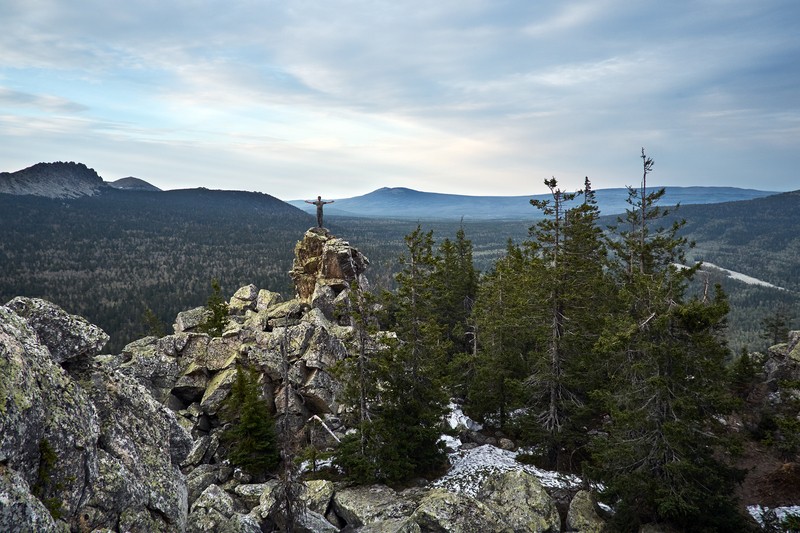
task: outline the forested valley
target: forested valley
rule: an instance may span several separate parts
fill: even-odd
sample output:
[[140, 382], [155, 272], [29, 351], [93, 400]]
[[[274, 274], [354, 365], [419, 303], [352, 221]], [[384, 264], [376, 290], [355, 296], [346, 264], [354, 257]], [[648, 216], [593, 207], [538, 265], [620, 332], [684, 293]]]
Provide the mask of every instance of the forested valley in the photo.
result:
[[[19, 295], [45, 298], [100, 325], [113, 337], [107, 349], [115, 351], [149, 331], [143, 316], [148, 309], [168, 328], [178, 311], [203, 304], [211, 290], [210, 281], [217, 278], [224, 294], [231, 294], [241, 285], [252, 283], [288, 295], [292, 290], [287, 273], [291, 267], [293, 248], [305, 229], [314, 223], [313, 217], [262, 193], [198, 190], [151, 192], [107, 190], [100, 196], [69, 200], [0, 194], [0, 301]], [[686, 205], [671, 214], [688, 220], [679, 233], [698, 244], [687, 252], [690, 260], [702, 260], [770, 282], [789, 290], [783, 291], [735, 281], [713, 270], [699, 274], [692, 289], [697, 289], [708, 276], [710, 286], [721, 282], [730, 300], [728, 337], [734, 350], [764, 348], [767, 343], [760, 337], [762, 321], [781, 313], [793, 327], [797, 325], [800, 238], [794, 228], [800, 226], [797, 193], [788, 193], [755, 200], [709, 205]], [[368, 276], [374, 287], [393, 289], [398, 257], [403, 250], [404, 237], [420, 223], [437, 237], [453, 235], [462, 227], [473, 244], [475, 268], [480, 272], [488, 272], [496, 260], [505, 254], [508, 241], [520, 244], [529, 238], [529, 228], [541, 214], [531, 206], [531, 221], [422, 221], [326, 216], [326, 224], [334, 233], [349, 240], [372, 260]], [[598, 226], [604, 230], [616, 223], [616, 215], [599, 217]]]

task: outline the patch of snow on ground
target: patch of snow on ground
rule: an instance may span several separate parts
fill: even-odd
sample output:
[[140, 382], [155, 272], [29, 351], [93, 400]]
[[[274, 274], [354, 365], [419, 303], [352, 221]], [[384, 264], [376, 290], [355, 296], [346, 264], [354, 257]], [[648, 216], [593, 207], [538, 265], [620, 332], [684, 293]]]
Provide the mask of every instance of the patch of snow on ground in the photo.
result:
[[457, 451], [461, 447], [462, 443], [460, 439], [447, 435], [441, 435], [439, 441], [443, 441], [445, 445], [449, 452]]
[[464, 414], [460, 406], [451, 401], [448, 407], [450, 411], [446, 419], [448, 424], [451, 429], [457, 429], [460, 427], [473, 431], [479, 431], [484, 428], [481, 424], [473, 420]]
[[443, 488], [452, 492], [465, 494], [473, 497], [477, 496], [478, 489], [487, 476], [491, 473], [523, 470], [535, 476], [545, 487], [556, 488], [578, 488], [582, 482], [577, 476], [542, 470], [530, 465], [526, 465], [516, 461], [517, 452], [503, 450], [491, 445], [484, 445], [465, 451], [460, 451], [450, 454], [451, 468], [448, 473], [434, 482], [433, 486]]
[[730, 278], [751, 285], [755, 285], [782, 290], [787, 290], [783, 288], [753, 277], [721, 267], [711, 263], [703, 262], [703, 268], [707, 267], [725, 272]]
[[771, 511], [775, 513], [775, 517], [779, 522], [792, 515], [800, 517], [800, 506], [776, 507], [777, 508], [762, 507], [758, 505], [747, 506], [747, 510], [752, 517], [762, 526], [764, 525], [763, 520], [764, 514]]

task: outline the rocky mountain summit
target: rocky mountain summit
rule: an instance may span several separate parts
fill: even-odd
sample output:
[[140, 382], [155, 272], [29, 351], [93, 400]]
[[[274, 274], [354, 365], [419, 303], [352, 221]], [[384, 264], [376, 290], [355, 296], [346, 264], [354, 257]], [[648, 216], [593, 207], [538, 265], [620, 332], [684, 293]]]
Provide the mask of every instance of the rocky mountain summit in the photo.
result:
[[[296, 296], [286, 301], [277, 293], [251, 285], [239, 288], [227, 303], [230, 315], [220, 337], [200, 332], [210, 313], [204, 306], [178, 313], [170, 336], [143, 338], [127, 345], [120, 354], [101, 354], [107, 335], [94, 325], [43, 300], [17, 297], [0, 307], [0, 531], [260, 532], [281, 530], [284, 523], [279, 499], [283, 479], [258, 480], [230, 462], [222, 412], [242, 366], [257, 370], [259, 391], [279, 425], [289, 429], [279, 438], [291, 441], [295, 453], [311, 444], [319, 450], [331, 447], [347, 433], [347, 406], [340, 400], [343, 386], [336, 376], [335, 365], [355, 354], [355, 336], [348, 310], [350, 292], [366, 285], [367, 258], [347, 242], [320, 228], [311, 228], [296, 245], [292, 275]], [[298, 531], [422, 532], [427, 531], [600, 531], [604, 524], [601, 512], [579, 479], [554, 476], [515, 462], [515, 444], [501, 435], [488, 434], [462, 418], [452, 417], [451, 425], [460, 436], [450, 439], [452, 469], [439, 480], [398, 491], [382, 485], [354, 486], [320, 479], [300, 482]], [[795, 359], [800, 333], [795, 333], [789, 346], [775, 348], [775, 366]], [[371, 349], [381, 349], [381, 340], [392, 333], [375, 332]]]
[[53, 163], [40, 163], [16, 172], [0, 172], [0, 193], [19, 195], [30, 195], [57, 198], [70, 199], [85, 196], [94, 196], [103, 188], [107, 186], [101, 177], [92, 169], [81, 163], [67, 162], [57, 162]]
[[[241, 288], [229, 299], [229, 323], [219, 338], [197, 331], [209, 312], [203, 307], [179, 313], [171, 336], [143, 338], [126, 346], [121, 354], [99, 354], [108, 337], [100, 329], [44, 300], [18, 297], [0, 307], [0, 531], [204, 531], [257, 532], [278, 529], [281, 523], [275, 504], [278, 479], [256, 484], [248, 473], [231, 465], [221, 435], [223, 424], [219, 413], [241, 366], [258, 369], [260, 391], [278, 420], [285, 420], [298, 448], [311, 443], [322, 450], [344, 436], [348, 428], [341, 421], [346, 408], [337, 400], [342, 387], [331, 369], [350, 354], [354, 335], [346, 308], [352, 281], [365, 285], [366, 256], [326, 230], [313, 228], [298, 242], [292, 275], [298, 292], [296, 298], [284, 302], [279, 294], [250, 285]], [[484, 531], [511, 527], [516, 531], [560, 531], [562, 522], [555, 502], [535, 475], [523, 470], [504, 467], [472, 472], [454, 482], [412, 488], [399, 492], [384, 486], [352, 487], [321, 480], [303, 482], [301, 496], [304, 507], [299, 519], [302, 531]], [[473, 457], [496, 447], [472, 441], [462, 449]], [[465, 478], [470, 480], [472, 492], [460, 490]]]

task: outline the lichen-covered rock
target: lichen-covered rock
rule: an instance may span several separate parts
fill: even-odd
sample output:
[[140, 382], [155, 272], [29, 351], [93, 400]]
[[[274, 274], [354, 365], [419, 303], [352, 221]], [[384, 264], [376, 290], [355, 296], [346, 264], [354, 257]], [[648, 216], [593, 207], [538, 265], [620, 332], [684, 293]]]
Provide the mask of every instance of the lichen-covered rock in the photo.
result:
[[306, 507], [312, 511], [324, 516], [327, 511], [334, 493], [334, 488], [333, 483], [327, 480], [312, 480], [304, 482], [305, 490], [302, 498], [305, 503]]
[[416, 501], [402, 497], [394, 490], [383, 485], [373, 485], [371, 486], [352, 487], [336, 491], [333, 497], [333, 505], [336, 512], [348, 525], [356, 527], [384, 520], [405, 518], [409, 516], [416, 507]]
[[212, 372], [233, 367], [236, 363], [239, 353], [239, 344], [235, 338], [228, 338], [216, 337], [210, 339], [208, 344], [206, 353], [203, 362], [205, 367]]
[[406, 519], [395, 519], [377, 522], [364, 526], [358, 529], [358, 533], [422, 533], [420, 526], [410, 518]]
[[204, 307], [198, 307], [185, 311], [181, 312], [177, 315], [175, 324], [173, 326], [174, 332], [177, 334], [184, 332], [189, 332], [208, 321], [211, 317], [211, 312]]
[[310, 411], [316, 414], [323, 414], [336, 412], [337, 408], [336, 396], [341, 391], [342, 387], [341, 383], [331, 377], [328, 373], [323, 370], [311, 368], [299, 392], [303, 397]]
[[201, 400], [208, 386], [210, 379], [208, 370], [200, 364], [192, 362], [184, 371], [174, 384], [171, 393], [184, 402], [190, 404]]
[[[163, 402], [167, 399], [180, 372], [180, 368], [176, 358], [174, 344], [160, 343], [157, 337], [146, 337], [130, 343], [123, 348], [122, 353], [125, 362], [118, 366], [120, 371], [134, 378], [147, 389], [158, 401]], [[160, 351], [165, 348], [174, 353], [170, 354]]]
[[55, 533], [63, 530], [56, 524], [50, 513], [41, 502], [41, 501], [31, 494], [30, 488], [24, 477], [12, 469], [0, 464], [0, 531], [7, 532], [23, 531], [47, 533]]
[[203, 464], [192, 470], [187, 474], [187, 490], [188, 494], [187, 499], [189, 505], [192, 505], [201, 494], [205, 491], [207, 487], [218, 482], [220, 467], [219, 465]]
[[258, 291], [256, 286], [252, 284], [239, 288], [235, 293], [228, 304], [229, 312], [232, 315], [242, 315], [248, 310], [256, 310]]
[[319, 327], [315, 327], [310, 338], [304, 348], [301, 358], [307, 367], [325, 369], [330, 367], [347, 357], [348, 353], [342, 341], [330, 334], [327, 329]]
[[477, 499], [493, 507], [504, 518], [504, 522], [515, 531], [525, 532], [560, 531], [560, 518], [555, 503], [534, 475], [521, 470], [493, 474], [485, 479], [478, 491]]
[[267, 310], [266, 315], [268, 319], [287, 318], [292, 318], [299, 319], [307, 308], [307, 307], [303, 302], [298, 299], [293, 299], [279, 304]]
[[599, 533], [603, 531], [605, 526], [605, 522], [598, 514], [595, 509], [591, 495], [588, 491], [580, 490], [575, 495], [570, 503], [566, 522], [568, 530], [573, 530], [582, 533]]
[[261, 289], [258, 294], [256, 301], [256, 310], [260, 312], [268, 309], [276, 305], [282, 301], [282, 297], [279, 293], [273, 292], [265, 289]]
[[294, 282], [296, 294], [303, 301], [310, 302], [315, 291], [318, 281], [325, 280], [322, 284], [332, 287], [336, 286], [335, 293], [341, 292], [352, 281], [357, 280], [362, 287], [367, 287], [367, 282], [363, 274], [369, 263], [366, 257], [344, 240], [335, 237], [325, 228], [311, 228], [305, 234], [302, 240], [295, 245], [295, 257], [292, 270], [290, 274]]
[[200, 404], [204, 412], [212, 415], [217, 413], [225, 399], [228, 395], [235, 380], [237, 371], [235, 368], [230, 368], [217, 373], [212, 379], [206, 389]]
[[7, 307], [0, 306], [0, 463], [14, 469], [32, 486], [36, 483], [44, 454], [53, 454], [55, 461], [47, 467], [47, 482], [43, 488], [45, 498], [53, 498], [58, 501], [64, 517], [69, 521], [75, 519], [79, 508], [85, 503], [86, 488], [97, 474], [96, 444], [100, 431], [98, 417], [85, 390], [74, 381], [53, 359], [48, 348], [40, 344], [40, 338], [23, 318]]
[[[178, 467], [192, 448], [193, 442], [190, 435], [178, 422], [174, 414], [158, 402], [140, 385], [131, 378], [117, 371], [107, 371], [101, 368], [91, 375], [90, 395], [99, 415], [101, 428], [99, 446], [107, 455], [106, 482], [91, 485], [94, 493], [89, 504], [94, 508], [107, 509], [109, 487], [114, 487], [113, 499], [124, 507], [113, 508], [112, 514], [139, 516], [143, 513], [159, 517], [159, 530], [180, 529], [186, 525], [187, 497], [186, 482]], [[144, 494], [143, 503], [133, 496]], [[113, 475], [117, 481], [113, 483], [108, 478]]]
[[457, 533], [470, 533], [480, 531], [505, 532], [526, 531], [530, 530], [517, 530], [510, 526], [503, 516], [479, 500], [466, 495], [453, 493], [440, 489], [432, 489], [422, 500], [411, 516], [411, 520], [417, 524], [422, 531]]
[[211, 484], [206, 488], [198, 498], [191, 506], [191, 513], [199, 509], [213, 509], [219, 512], [226, 517], [232, 516], [234, 512], [234, 504], [232, 498], [225, 491], [215, 484]]
[[73, 358], [84, 357], [89, 357], [97, 354], [108, 341], [110, 337], [101, 329], [79, 316], [69, 314], [60, 307], [47, 301], [36, 298], [17, 297], [8, 302], [7, 307], [26, 320], [29, 325], [36, 333], [41, 343], [48, 348], [55, 362], [60, 363]]

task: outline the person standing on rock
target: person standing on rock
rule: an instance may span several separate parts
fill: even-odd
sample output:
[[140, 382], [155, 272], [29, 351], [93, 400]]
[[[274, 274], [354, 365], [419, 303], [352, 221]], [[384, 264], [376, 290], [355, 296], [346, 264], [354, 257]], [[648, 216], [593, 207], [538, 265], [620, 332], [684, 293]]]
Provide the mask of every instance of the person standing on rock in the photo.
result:
[[323, 206], [326, 204], [333, 203], [334, 200], [327, 201], [323, 201], [319, 195], [316, 201], [312, 201], [306, 200], [305, 202], [316, 206], [317, 224], [319, 228], [323, 228]]

